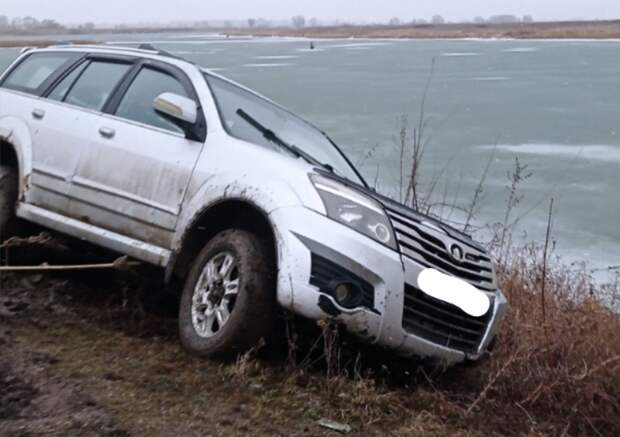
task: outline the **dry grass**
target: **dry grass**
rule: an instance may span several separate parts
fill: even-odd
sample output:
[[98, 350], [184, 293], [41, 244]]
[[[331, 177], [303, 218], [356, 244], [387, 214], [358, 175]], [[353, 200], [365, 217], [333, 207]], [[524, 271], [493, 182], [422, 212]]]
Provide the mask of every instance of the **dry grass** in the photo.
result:
[[356, 25], [348, 25], [295, 29], [290, 28], [244, 29], [232, 31], [224, 30], [227, 34], [236, 35], [243, 35], [249, 32], [256, 36], [290, 36], [316, 38], [417, 38], [422, 39], [445, 38], [506, 38], [529, 39], [563, 39], [582, 38], [603, 39], [620, 38], [620, 21], [601, 21], [599, 22], [568, 22], [546, 23], [492, 24], [469, 24], [465, 23], [436, 25], [409, 25], [397, 26], [375, 25], [360, 26]]
[[[498, 281], [511, 303], [496, 350], [481, 364], [444, 369], [402, 360], [383, 350], [367, 349], [352, 341], [332, 324], [321, 324], [316, 335], [306, 331], [301, 323], [289, 321], [290, 352], [274, 362], [256, 358], [256, 350], [228, 365], [191, 357], [179, 350], [174, 317], [155, 316], [152, 308], [164, 306], [173, 315], [176, 310], [170, 302], [153, 300], [156, 286], [125, 275], [116, 279], [99, 275], [55, 275], [51, 283], [37, 275], [24, 276], [25, 283], [4, 282], [3, 293], [16, 298], [31, 295], [28, 312], [10, 320], [18, 346], [54, 356], [52, 371], [68, 384], [79, 386], [110, 411], [131, 434], [197, 432], [204, 427], [205, 415], [212, 417], [221, 436], [243, 433], [302, 435], [329, 434], [316, 423], [323, 418], [348, 423], [358, 435], [620, 435], [620, 316], [601, 303], [599, 288], [585, 271], [576, 271], [550, 259], [544, 272], [544, 248], [531, 246], [508, 252], [498, 268]], [[605, 292], [620, 294], [617, 282], [609, 285]], [[542, 294], [545, 287], [544, 314]]]
[[[366, 353], [349, 362], [349, 366], [339, 366], [340, 375], [317, 382], [328, 393], [354, 389], [351, 395], [359, 398], [358, 406], [364, 406], [366, 424], [392, 417], [397, 420], [408, 412], [447, 424], [453, 429], [469, 430], [474, 433], [512, 435], [620, 435], [620, 317], [596, 298], [598, 291], [587, 274], [557, 265], [547, 266], [548, 272], [544, 275], [542, 248], [529, 247], [513, 252], [512, 260], [498, 267], [499, 281], [511, 304], [501, 332], [499, 342], [489, 359], [477, 366], [446, 369], [405, 366], [392, 356], [382, 358]], [[339, 351], [324, 354], [325, 375], [334, 374], [327, 359], [329, 355], [346, 355]], [[542, 304], [543, 276], [545, 284], [546, 300]], [[341, 411], [343, 417], [350, 413], [348, 406]]]
[[[499, 281], [512, 306], [502, 329], [500, 344], [491, 361], [477, 371], [479, 377], [489, 380], [488, 388], [480, 393], [478, 403], [467, 411], [495, 415], [512, 411], [520, 423], [520, 429], [557, 435], [564, 434], [593, 434], [616, 435], [620, 433], [620, 317], [596, 297], [598, 291], [587, 274], [556, 265], [545, 277], [541, 250], [530, 247], [520, 251], [498, 269]], [[543, 301], [543, 289], [546, 295]]]
[[[0, 48], [11, 48], [34, 47], [47, 47], [53, 45], [59, 44], [60, 39], [58, 40], [38, 40], [20, 39], [4, 40], [0, 39]], [[64, 43], [69, 43], [79, 45], [83, 45], [94, 44], [96, 43], [92, 41], [82, 40], [63, 40]]]

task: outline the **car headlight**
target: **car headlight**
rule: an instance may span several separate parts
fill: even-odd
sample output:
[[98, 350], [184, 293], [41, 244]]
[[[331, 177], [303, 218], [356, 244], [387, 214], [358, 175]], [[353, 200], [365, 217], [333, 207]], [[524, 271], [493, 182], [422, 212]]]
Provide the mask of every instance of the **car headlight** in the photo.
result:
[[381, 205], [373, 199], [337, 181], [318, 175], [309, 176], [323, 201], [328, 217], [350, 227], [363, 234], [393, 249], [398, 250], [391, 224]]

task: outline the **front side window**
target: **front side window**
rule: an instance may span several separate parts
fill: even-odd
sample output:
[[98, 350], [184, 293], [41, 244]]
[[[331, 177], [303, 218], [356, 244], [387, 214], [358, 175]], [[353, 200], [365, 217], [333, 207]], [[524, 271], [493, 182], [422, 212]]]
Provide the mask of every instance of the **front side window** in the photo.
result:
[[118, 63], [102, 61], [93, 61], [86, 68], [77, 81], [71, 88], [64, 100], [67, 103], [92, 110], [101, 111], [118, 84], [132, 66], [132, 64]]
[[360, 176], [344, 156], [325, 134], [307, 122], [279, 106], [257, 95], [221, 78], [207, 74], [206, 77], [216, 101], [222, 121], [229, 134], [245, 141], [276, 149], [280, 148], [239, 114], [244, 113], [266, 128], [272, 131], [280, 138], [288, 144], [295, 146], [322, 163], [330, 165], [339, 174], [356, 183], [365, 185]]
[[127, 91], [120, 104], [116, 112], [116, 116], [175, 132], [184, 133], [179, 127], [164, 118], [155, 111], [153, 104], [155, 99], [162, 94], [168, 92], [189, 98], [182, 84], [174, 77], [168, 74], [149, 68], [143, 68], [137, 76]]
[[4, 81], [2, 85], [3, 87], [33, 94], [38, 94], [40, 87], [54, 74], [62, 68], [65, 64], [74, 59], [76, 55], [72, 53], [39, 53], [37, 54], [32, 54], [17, 66]]

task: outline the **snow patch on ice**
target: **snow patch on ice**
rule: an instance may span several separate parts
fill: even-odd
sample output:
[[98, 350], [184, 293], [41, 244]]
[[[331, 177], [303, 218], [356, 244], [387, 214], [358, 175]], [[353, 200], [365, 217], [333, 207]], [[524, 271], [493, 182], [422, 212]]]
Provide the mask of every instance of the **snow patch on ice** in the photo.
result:
[[512, 77], [502, 76], [484, 76], [482, 77], [476, 77], [470, 78], [467, 80], [478, 81], [507, 81], [512, 80]]
[[446, 57], [466, 57], [475, 56], [479, 56], [482, 54], [475, 52], [448, 52], [444, 53], [440, 53], [442, 54], [439, 56]]
[[513, 47], [515, 48], [510, 48], [502, 50], [502, 52], [509, 53], [522, 53], [535, 52], [539, 50], [538, 48], [534, 47]]
[[281, 67], [290, 66], [293, 64], [287, 63], [250, 63], [242, 65], [245, 67], [252, 68], [266, 68]]
[[299, 57], [300, 56], [286, 55], [272, 55], [268, 56], [256, 56], [255, 59], [268, 60], [277, 60], [294, 59], [298, 59]]
[[497, 150], [522, 154], [536, 155], [554, 157], [560, 157], [586, 159], [600, 161], [620, 163], [620, 145], [577, 145], [555, 144], [531, 144], [509, 145], [504, 144], [495, 146], [491, 145], [478, 146], [482, 149], [490, 149], [497, 148]]

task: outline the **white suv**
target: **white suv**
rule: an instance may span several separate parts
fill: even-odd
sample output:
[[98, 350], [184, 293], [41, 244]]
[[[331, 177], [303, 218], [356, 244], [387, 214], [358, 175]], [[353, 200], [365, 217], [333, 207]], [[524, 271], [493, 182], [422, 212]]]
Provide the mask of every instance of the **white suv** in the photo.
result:
[[310, 319], [335, 319], [364, 341], [389, 348], [401, 355], [433, 358], [449, 363], [479, 359], [493, 340], [507, 304], [497, 285], [490, 256], [467, 235], [372, 191], [348, 159], [323, 132], [264, 97], [193, 64], [150, 47], [136, 49], [101, 46], [65, 46], [25, 51], [0, 77], [0, 238], [9, 238], [20, 218], [165, 268], [167, 277], [184, 279], [179, 319], [181, 340], [188, 351], [205, 356], [229, 355], [248, 349], [270, 334], [278, 305]]

